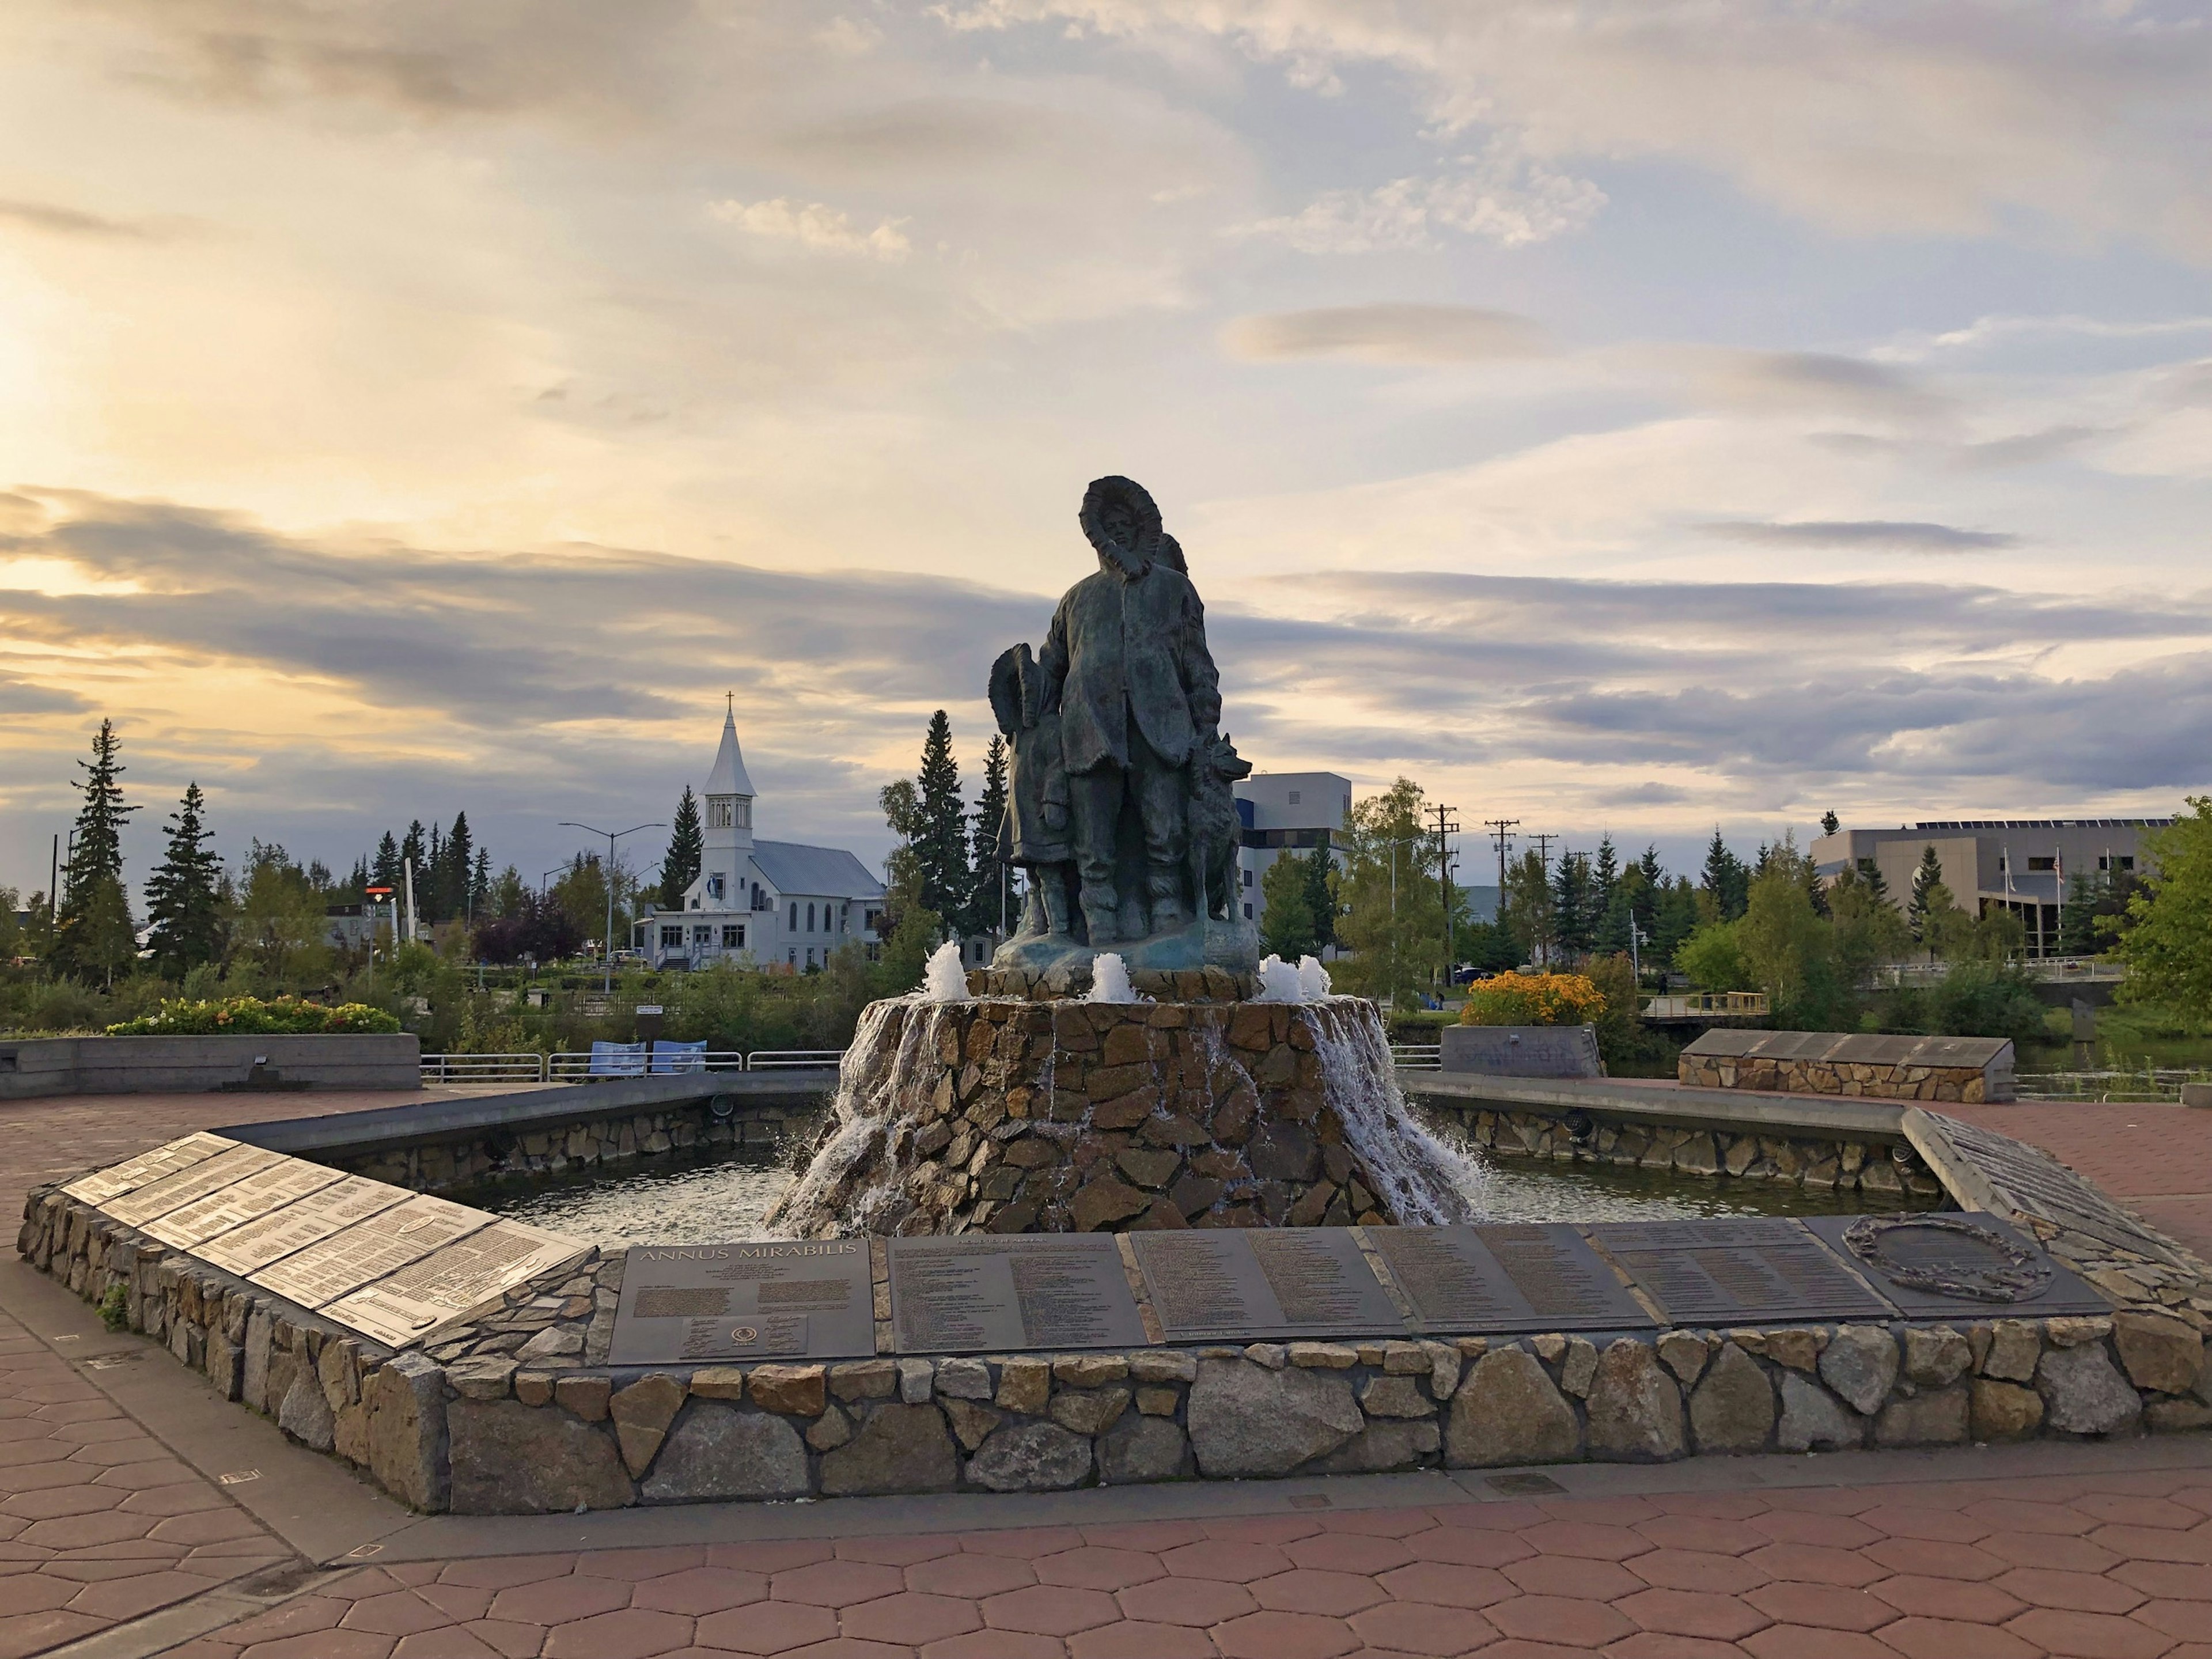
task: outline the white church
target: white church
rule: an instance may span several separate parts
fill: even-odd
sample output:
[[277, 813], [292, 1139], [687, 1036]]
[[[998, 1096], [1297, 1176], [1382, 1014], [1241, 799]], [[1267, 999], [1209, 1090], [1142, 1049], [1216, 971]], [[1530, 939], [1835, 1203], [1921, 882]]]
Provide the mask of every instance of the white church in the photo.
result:
[[826, 965], [831, 951], [846, 944], [877, 945], [885, 889], [854, 854], [848, 850], [754, 839], [754, 790], [740, 753], [732, 711], [726, 714], [717, 756], [704, 793], [701, 872], [684, 893], [681, 911], [647, 908], [636, 923], [633, 942], [654, 968], [701, 968], [721, 962], [781, 972], [802, 972]]

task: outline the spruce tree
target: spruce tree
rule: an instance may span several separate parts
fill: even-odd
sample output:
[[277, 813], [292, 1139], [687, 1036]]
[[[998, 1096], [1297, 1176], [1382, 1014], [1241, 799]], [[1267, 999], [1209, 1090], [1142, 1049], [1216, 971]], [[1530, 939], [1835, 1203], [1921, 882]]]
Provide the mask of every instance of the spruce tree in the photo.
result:
[[1875, 900], [1879, 903], [1894, 906], [1889, 895], [1886, 880], [1880, 870], [1876, 861], [1872, 856], [1862, 856], [1855, 861], [1860, 879], [1868, 886]]
[[1932, 890], [1943, 886], [1943, 874], [1940, 859], [1932, 843], [1924, 847], [1922, 857], [1914, 874], [1905, 914], [1913, 938], [1917, 940], [1923, 939], [1924, 927], [1930, 911]]
[[1592, 879], [1589, 855], [1564, 851], [1552, 877], [1553, 910], [1556, 940], [1563, 951], [1572, 956], [1588, 952], [1592, 942], [1589, 908]]
[[973, 819], [974, 915], [971, 919], [971, 932], [1011, 932], [1014, 922], [1009, 866], [1000, 858], [1000, 836], [1008, 803], [1008, 755], [1003, 736], [994, 732], [986, 755], [984, 779]]
[[475, 861], [473, 837], [464, 811], [458, 813], [441, 849], [444, 859], [438, 876], [442, 919], [458, 919], [466, 915], [469, 906], [469, 884]]
[[1841, 821], [1836, 813], [1831, 810], [1823, 813], [1820, 822], [1823, 836], [1833, 836], [1841, 830]]
[[204, 819], [204, 798], [196, 781], [188, 783], [177, 811], [166, 822], [169, 837], [163, 862], [151, 872], [145, 887], [150, 927], [149, 943], [160, 971], [167, 977], [179, 979], [192, 968], [217, 959], [222, 949], [220, 900], [221, 861], [205, 845], [213, 837]]
[[968, 921], [973, 884], [966, 811], [961, 793], [957, 763], [953, 754], [948, 715], [941, 708], [933, 714], [927, 729], [916, 785], [919, 819], [913, 847], [921, 878], [921, 903], [957, 931]]
[[399, 884], [402, 856], [398, 842], [388, 830], [381, 838], [371, 872], [374, 885], [397, 890]]
[[681, 908], [687, 889], [699, 877], [703, 854], [703, 839], [698, 800], [688, 782], [684, 787], [672, 819], [671, 839], [662, 863], [658, 899], [663, 908]]
[[470, 873], [467, 897], [467, 914], [472, 921], [486, 914], [490, 899], [492, 879], [488, 848], [478, 846]]
[[111, 720], [104, 720], [93, 741], [93, 759], [77, 763], [86, 774], [82, 787], [85, 801], [79, 812], [64, 878], [53, 951], [60, 969], [111, 981], [116, 970], [135, 958], [137, 945], [122, 878], [121, 830], [136, 807], [125, 804], [118, 779], [125, 768], [118, 760], [119, 744]]
[[1747, 905], [1751, 872], [1741, 860], [1729, 848], [1717, 826], [1702, 871], [1701, 887], [1710, 896], [1719, 921], [1734, 921], [1744, 914]]
[[1331, 848], [1326, 845], [1314, 849], [1306, 858], [1309, 905], [1313, 919], [1316, 951], [1336, 943], [1335, 925], [1337, 902], [1331, 878], [1335, 866]]

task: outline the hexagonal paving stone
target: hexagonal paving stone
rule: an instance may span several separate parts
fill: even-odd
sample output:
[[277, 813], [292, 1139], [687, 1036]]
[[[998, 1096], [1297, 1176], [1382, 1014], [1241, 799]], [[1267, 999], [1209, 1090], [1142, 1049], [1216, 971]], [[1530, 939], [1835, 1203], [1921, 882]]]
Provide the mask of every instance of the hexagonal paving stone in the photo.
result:
[[1155, 1553], [1086, 1545], [1078, 1548], [1035, 1559], [1030, 1565], [1040, 1582], [1113, 1591], [1164, 1576], [1165, 1570]]
[[1231, 1540], [1210, 1539], [1206, 1542], [1182, 1547], [1163, 1553], [1159, 1559], [1168, 1572], [1175, 1576], [1217, 1579], [1231, 1583], [1248, 1583], [1289, 1570], [1292, 1565], [1289, 1558], [1272, 1545]]
[[770, 1583], [770, 1598], [836, 1608], [849, 1606], [902, 1592], [905, 1584], [901, 1568], [886, 1564], [834, 1559], [773, 1574]]
[[1316, 1569], [1300, 1569], [1254, 1582], [1248, 1587], [1261, 1607], [1272, 1609], [1344, 1617], [1389, 1598], [1389, 1593], [1370, 1576]]
[[1028, 1586], [1038, 1582], [1030, 1562], [1007, 1557], [969, 1554], [964, 1552], [916, 1563], [904, 1569], [906, 1587], [919, 1592], [975, 1599]]
[[1401, 1540], [1388, 1536], [1355, 1533], [1331, 1532], [1282, 1545], [1283, 1552], [1298, 1568], [1367, 1574], [1380, 1573], [1409, 1563], [1417, 1558]]
[[722, 1567], [696, 1566], [636, 1583], [630, 1599], [633, 1606], [695, 1616], [742, 1606], [766, 1598], [770, 1580], [764, 1575]]
[[1613, 1608], [1648, 1632], [1721, 1641], [1737, 1641], [1771, 1621], [1765, 1615], [1735, 1596], [1698, 1591], [1647, 1588], [1613, 1603]]
[[1462, 1609], [1479, 1609], [1519, 1593], [1518, 1589], [1500, 1572], [1484, 1567], [1467, 1567], [1434, 1561], [1417, 1561], [1380, 1576], [1377, 1582], [1395, 1600]]
[[632, 1586], [617, 1581], [571, 1576], [514, 1586], [500, 1590], [489, 1609], [489, 1617], [503, 1621], [549, 1626], [564, 1624], [623, 1607], [629, 1603]]
[[1744, 1595], [1745, 1601], [1779, 1624], [1838, 1631], [1869, 1632], [1893, 1622], [1901, 1616], [1894, 1607], [1863, 1589], [1826, 1583], [1782, 1582], [1759, 1586]]
[[846, 1609], [840, 1614], [840, 1630], [844, 1635], [863, 1639], [916, 1646], [983, 1628], [983, 1622], [977, 1604], [970, 1600], [902, 1592]]
[[834, 1638], [837, 1633], [837, 1616], [829, 1609], [808, 1604], [765, 1601], [699, 1618], [693, 1638], [700, 1646], [757, 1656], [777, 1655]]
[[693, 1622], [689, 1617], [651, 1609], [628, 1607], [554, 1627], [550, 1632], [543, 1651], [546, 1659], [648, 1659], [691, 1646]]
[[1395, 1601], [1363, 1610], [1347, 1620], [1354, 1633], [1370, 1648], [1443, 1659], [1475, 1650], [1498, 1639], [1498, 1631], [1480, 1615], [1463, 1609], [1406, 1601]]
[[1121, 1616], [1118, 1603], [1103, 1591], [1054, 1585], [1040, 1585], [988, 1597], [979, 1604], [985, 1623], [993, 1628], [1039, 1635], [1062, 1637], [1115, 1621]]
[[1629, 1635], [1638, 1627], [1625, 1615], [1604, 1603], [1559, 1597], [1522, 1595], [1486, 1608], [1484, 1617], [1506, 1637], [1593, 1648]]
[[1337, 1619], [1286, 1612], [1262, 1611], [1223, 1624], [1211, 1633], [1225, 1659], [1334, 1659], [1353, 1651], [1362, 1644], [1349, 1626]]

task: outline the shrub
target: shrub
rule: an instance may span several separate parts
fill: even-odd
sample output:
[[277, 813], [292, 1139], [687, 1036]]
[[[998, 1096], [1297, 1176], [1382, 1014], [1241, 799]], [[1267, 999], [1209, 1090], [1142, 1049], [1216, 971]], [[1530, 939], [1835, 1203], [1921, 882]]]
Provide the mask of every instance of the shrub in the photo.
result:
[[2018, 1045], [2044, 1036], [2047, 1009], [2036, 994], [2034, 983], [2022, 970], [2004, 963], [1970, 960], [1955, 964], [1927, 994], [1925, 1024], [1932, 1035], [2010, 1038]]
[[286, 996], [265, 1002], [250, 996], [210, 1000], [166, 1000], [155, 1013], [108, 1027], [109, 1035], [173, 1035], [391, 1033], [400, 1030], [400, 1022], [392, 1014], [357, 1002], [330, 1006]]
[[1605, 1014], [1608, 999], [1587, 975], [1568, 974], [1508, 972], [1470, 985], [1459, 1023], [1477, 1025], [1577, 1025], [1597, 1022]]

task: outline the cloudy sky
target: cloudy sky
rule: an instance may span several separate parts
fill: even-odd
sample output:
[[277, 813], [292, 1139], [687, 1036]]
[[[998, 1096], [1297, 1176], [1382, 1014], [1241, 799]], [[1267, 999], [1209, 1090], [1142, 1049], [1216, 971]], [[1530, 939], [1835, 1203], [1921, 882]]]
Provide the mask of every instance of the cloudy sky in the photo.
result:
[[1406, 772], [1477, 819], [1688, 849], [1718, 821], [1746, 842], [1815, 820], [2166, 811], [2212, 778], [2212, 28], [2187, 3], [1348, 0], [0, 0], [0, 883], [40, 887], [89, 728], [117, 719], [141, 816], [137, 874], [185, 779], [207, 787], [226, 851], [255, 833], [343, 866], [387, 824], [467, 809], [499, 856], [534, 875], [575, 845], [556, 822], [654, 819], [709, 765], [725, 691], [733, 693], [767, 834], [884, 848], [872, 800], [942, 705], [972, 766], [988, 734], [984, 672], [1091, 564], [1073, 516], [1087, 478], [1122, 471], [1152, 488], [1206, 598], [1234, 735], [1262, 769], [1337, 769], [1365, 789]]

